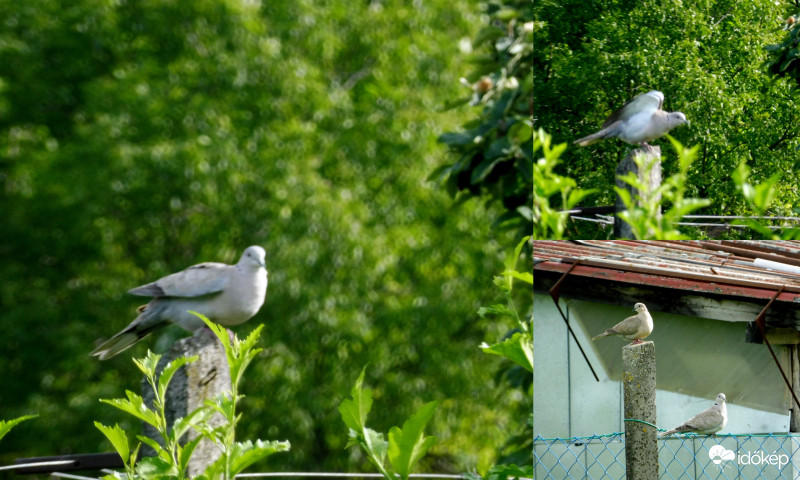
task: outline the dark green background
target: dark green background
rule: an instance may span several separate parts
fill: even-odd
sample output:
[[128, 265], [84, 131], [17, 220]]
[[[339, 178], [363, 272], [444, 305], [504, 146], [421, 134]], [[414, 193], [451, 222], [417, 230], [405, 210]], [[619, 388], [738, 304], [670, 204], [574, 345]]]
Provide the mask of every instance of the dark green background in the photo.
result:
[[39, 418], [21, 424], [0, 443], [0, 465], [19, 457], [109, 451], [111, 447], [91, 423], [96, 420], [137, 431], [139, 425], [97, 399], [123, 396], [125, 388], [137, 390], [141, 377], [129, 358], [150, 348], [163, 351], [180, 331], [153, 337], [109, 362], [87, 356], [101, 338], [107, 338], [132, 320], [141, 299], [125, 294], [128, 289], [201, 261], [235, 262], [245, 247], [257, 243], [266, 249], [270, 283], [265, 306], [249, 323], [235, 329], [240, 336], [264, 322], [263, 351], [246, 375], [240, 439], [290, 440], [292, 452], [273, 456], [262, 469], [372, 471], [358, 451], [343, 449], [348, 435], [336, 409], [364, 365], [369, 362], [366, 383], [376, 394], [370, 426], [384, 432], [431, 399], [442, 402], [427, 431], [440, 439], [421, 471], [464, 471], [491, 465], [501, 444], [525, 422], [531, 399], [495, 383], [494, 374], [508, 364], [477, 349], [481, 341], [496, 342], [511, 326], [478, 319], [477, 307], [498, 301], [490, 279], [502, 270], [512, 237], [494, 232], [489, 224], [500, 213], [474, 200], [458, 205], [426, 177], [448, 158], [436, 137], [459, 126], [475, 110], [467, 106], [445, 111], [444, 102], [470, 94], [457, 80], [470, 69], [462, 63], [464, 39], [470, 39], [486, 21], [479, 4], [467, 1], [271, 1], [249, 5], [233, 1], [0, 1], [0, 29], [0, 351], [0, 418], [37, 413]]

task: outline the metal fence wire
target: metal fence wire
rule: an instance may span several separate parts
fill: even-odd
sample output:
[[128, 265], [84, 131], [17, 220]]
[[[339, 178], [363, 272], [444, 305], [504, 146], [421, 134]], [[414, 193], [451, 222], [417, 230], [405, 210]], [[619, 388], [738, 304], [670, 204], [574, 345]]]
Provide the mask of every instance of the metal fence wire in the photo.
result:
[[[658, 440], [659, 470], [659, 479], [683, 480], [696, 479], [748, 479], [791, 479], [800, 478], [800, 435], [779, 434], [718, 435], [714, 436], [676, 435]], [[609, 480], [626, 479], [624, 432], [586, 437], [554, 438], [534, 437], [534, 447], [533, 458], [535, 479], [576, 479]]]

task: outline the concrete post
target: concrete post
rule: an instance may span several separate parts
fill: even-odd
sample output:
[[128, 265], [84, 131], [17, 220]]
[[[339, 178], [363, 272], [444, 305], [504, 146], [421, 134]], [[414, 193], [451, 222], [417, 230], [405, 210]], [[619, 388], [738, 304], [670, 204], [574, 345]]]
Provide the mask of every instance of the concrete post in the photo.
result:
[[[797, 344], [789, 345], [789, 350], [791, 362], [791, 379], [792, 387], [795, 392], [800, 392], [800, 359], [797, 357], [800, 352]], [[792, 407], [790, 411], [790, 426], [789, 431], [793, 433], [800, 432], [800, 406], [797, 405], [792, 397]]]
[[[630, 193], [632, 199], [636, 202], [637, 195], [647, 197], [646, 202], [660, 202], [660, 195], [648, 196], [649, 192], [653, 192], [660, 187], [662, 179], [661, 158], [661, 151], [659, 146], [641, 147], [633, 150], [620, 162], [615, 171], [616, 186], [626, 190]], [[629, 224], [616, 216], [614, 226], [614, 237], [619, 238], [635, 238]], [[647, 192], [640, 192], [630, 185], [620, 180], [618, 176], [624, 176], [629, 172], [634, 172], [640, 181], [649, 187]], [[615, 206], [616, 212], [626, 211], [626, 206], [617, 195]], [[640, 169], [635, 160], [638, 155], [644, 159], [644, 164], [651, 167], [644, 169]]]
[[[648, 341], [639, 344], [627, 345], [622, 349], [623, 368], [624, 410], [625, 419], [635, 419], [656, 425], [656, 374], [655, 351], [653, 342]], [[627, 480], [649, 480], [658, 478], [658, 459], [657, 430], [649, 425], [638, 422], [626, 421], [625, 428], [626, 475]]]
[[[181, 339], [174, 344], [168, 353], [161, 358], [157, 368], [159, 372], [171, 361], [179, 357], [199, 356], [198, 360], [179, 369], [172, 378], [166, 393], [166, 411], [167, 423], [171, 426], [176, 419], [183, 417], [203, 404], [205, 399], [212, 399], [222, 392], [231, 392], [231, 381], [224, 348], [216, 337], [210, 330], [204, 328], [196, 332], [194, 336]], [[206, 438], [197, 447], [188, 466], [188, 474], [193, 477], [200, 474], [220, 456], [220, 450]], [[142, 394], [146, 404], [152, 408], [153, 392], [149, 384], [143, 379], [142, 386]], [[145, 425], [144, 434], [164, 445], [159, 434], [150, 425]], [[223, 425], [224, 419], [217, 412], [208, 422], [213, 426]], [[199, 434], [191, 429], [183, 438], [184, 442], [191, 440]], [[153, 455], [155, 452], [144, 450], [144, 455]]]

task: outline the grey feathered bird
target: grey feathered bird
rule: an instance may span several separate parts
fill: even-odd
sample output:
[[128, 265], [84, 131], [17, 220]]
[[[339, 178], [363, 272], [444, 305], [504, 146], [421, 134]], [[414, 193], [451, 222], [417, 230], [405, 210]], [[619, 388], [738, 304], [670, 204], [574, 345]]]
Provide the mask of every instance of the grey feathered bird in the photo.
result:
[[153, 297], [149, 303], [138, 308], [139, 316], [124, 329], [95, 349], [91, 354], [103, 360], [113, 357], [136, 343], [153, 331], [171, 322], [189, 331], [195, 331], [206, 325], [189, 311], [195, 311], [224, 326], [238, 325], [248, 320], [257, 313], [264, 302], [268, 283], [265, 265], [265, 250], [259, 246], [250, 246], [243, 253], [237, 264], [231, 265], [213, 262], [202, 263], [162, 278], [154, 282], [128, 290], [130, 294]]
[[632, 344], [642, 343], [641, 339], [645, 338], [651, 334], [653, 330], [653, 321], [646, 307], [643, 303], [636, 303], [633, 310], [638, 314], [630, 317], [629, 317], [598, 335], [592, 338], [592, 340], [607, 336], [618, 335], [628, 340], [634, 340]]
[[609, 116], [602, 126], [600, 131], [577, 140], [574, 143], [584, 147], [601, 140], [615, 137], [633, 145], [648, 145], [647, 142], [660, 138], [674, 128], [685, 123], [689, 123], [685, 115], [681, 112], [665, 112], [662, 108], [664, 97], [663, 93], [654, 90], [638, 96], [628, 102]]
[[727, 423], [727, 419], [726, 397], [724, 393], [719, 393], [713, 406], [694, 416], [682, 425], [676, 428], [659, 435], [659, 437], [665, 437], [677, 432], [686, 433], [713, 434], [723, 429]]

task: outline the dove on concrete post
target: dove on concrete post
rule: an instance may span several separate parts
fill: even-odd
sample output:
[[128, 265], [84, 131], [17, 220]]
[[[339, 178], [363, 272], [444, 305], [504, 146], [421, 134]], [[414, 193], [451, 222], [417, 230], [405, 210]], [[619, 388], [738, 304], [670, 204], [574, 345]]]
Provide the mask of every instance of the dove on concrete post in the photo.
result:
[[685, 115], [681, 112], [665, 112], [662, 108], [664, 97], [663, 93], [654, 90], [640, 95], [629, 101], [609, 116], [602, 126], [600, 131], [579, 139], [574, 142], [580, 146], [587, 146], [598, 141], [609, 138], [618, 138], [629, 144], [649, 146], [647, 142], [660, 138], [674, 128], [685, 123], [689, 123]]
[[719, 393], [713, 406], [694, 416], [682, 425], [676, 428], [659, 435], [659, 437], [665, 437], [677, 432], [684, 433], [713, 434], [723, 429], [727, 422], [727, 416], [726, 397], [724, 393]]
[[189, 331], [195, 331], [205, 326], [201, 319], [188, 311], [197, 312], [224, 326], [238, 325], [248, 320], [257, 313], [264, 302], [268, 283], [265, 265], [265, 250], [259, 246], [250, 246], [243, 253], [237, 264], [231, 265], [213, 262], [201, 263], [148, 284], [131, 289], [128, 294], [153, 297], [149, 303], [138, 308], [139, 316], [125, 328], [95, 349], [91, 354], [103, 360], [113, 357], [136, 343], [153, 331], [171, 322]]
[[618, 335], [628, 340], [633, 340], [632, 344], [642, 343], [641, 339], [645, 338], [651, 334], [653, 330], [653, 321], [646, 307], [643, 303], [636, 303], [633, 310], [638, 314], [630, 317], [629, 317], [598, 335], [592, 338], [592, 340], [607, 336]]

